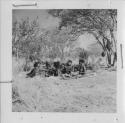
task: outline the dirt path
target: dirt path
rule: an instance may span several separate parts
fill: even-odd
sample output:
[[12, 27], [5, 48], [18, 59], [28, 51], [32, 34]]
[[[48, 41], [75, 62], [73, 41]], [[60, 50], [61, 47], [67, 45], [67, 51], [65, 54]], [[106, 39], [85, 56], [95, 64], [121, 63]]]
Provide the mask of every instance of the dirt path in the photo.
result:
[[77, 79], [63, 80], [59, 80], [61, 79], [56, 77], [43, 78], [37, 77], [30, 79], [32, 78], [25, 78], [23, 74], [16, 76], [14, 79], [13, 87], [17, 87], [19, 95], [23, 103], [19, 102], [17, 102], [13, 103], [13, 111], [30, 111], [51, 112], [104, 112], [110, 112], [108, 113], [116, 112], [116, 71], [108, 72], [110, 71], [101, 71], [103, 72], [99, 72], [93, 76], [88, 76], [81, 78]]

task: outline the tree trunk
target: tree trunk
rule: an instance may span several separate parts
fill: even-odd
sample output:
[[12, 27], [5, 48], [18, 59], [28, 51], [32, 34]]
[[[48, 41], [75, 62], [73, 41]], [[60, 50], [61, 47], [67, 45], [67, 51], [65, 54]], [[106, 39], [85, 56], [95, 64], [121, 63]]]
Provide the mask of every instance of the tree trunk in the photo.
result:
[[117, 49], [116, 42], [113, 31], [111, 30], [110, 29], [111, 38], [113, 45], [114, 46], [112, 46], [114, 50], [112, 50], [113, 54], [113, 61], [112, 66], [116, 65], [115, 64], [116, 61], [117, 63], [117, 51], [116, 53]]
[[112, 63], [111, 56], [111, 52], [106, 49], [105, 51], [106, 55], [106, 63], [107, 67], [111, 67]]
[[117, 53], [115, 52], [114, 54], [112, 66], [114, 66], [116, 61], [117, 61]]
[[[107, 51], [107, 63], [108, 61], [107, 66], [109, 67], [113, 66], [113, 68], [117, 60], [117, 53], [116, 52], [112, 53], [111, 51]], [[113, 56], [113, 60], [112, 58]]]

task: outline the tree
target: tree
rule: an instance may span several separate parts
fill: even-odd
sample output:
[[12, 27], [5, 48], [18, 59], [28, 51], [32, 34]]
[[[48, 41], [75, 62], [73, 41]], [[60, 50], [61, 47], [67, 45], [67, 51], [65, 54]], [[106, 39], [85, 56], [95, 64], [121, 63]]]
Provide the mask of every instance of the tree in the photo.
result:
[[34, 53], [35, 52], [39, 52], [40, 50], [38, 37], [39, 35], [39, 26], [37, 20], [38, 19], [36, 19], [32, 21], [29, 20], [29, 18], [25, 18], [27, 19], [23, 19], [19, 22], [15, 21], [14, 23], [13, 21], [13, 38], [12, 43], [13, 41], [13, 55], [17, 55], [16, 56], [18, 60], [18, 57], [29, 57], [29, 55]]
[[117, 51], [116, 44], [117, 43], [116, 39], [117, 23], [117, 10], [112, 9], [98, 10], [99, 9], [95, 10], [88, 9], [80, 10], [82, 9], [78, 9], [76, 10], [50, 10], [49, 13], [54, 16], [60, 18], [60, 24], [59, 28], [60, 30], [64, 27], [69, 27], [72, 29], [71, 33], [73, 34], [80, 35], [86, 32], [90, 33], [94, 35], [97, 41], [100, 45], [104, 51], [107, 56], [109, 66], [114, 65], [114, 63], [116, 60], [115, 56], [112, 64], [111, 57], [112, 55], [116, 54], [116, 49]]
[[55, 53], [58, 53], [54, 56], [60, 57], [61, 60], [65, 60], [66, 53], [70, 51], [70, 48], [72, 48], [72, 44], [75, 39], [76, 41], [76, 34], [74, 37], [74, 35], [70, 33], [70, 29], [65, 27], [64, 28], [60, 30], [58, 29], [53, 30], [52, 34], [51, 35], [51, 40], [54, 51], [58, 51]]

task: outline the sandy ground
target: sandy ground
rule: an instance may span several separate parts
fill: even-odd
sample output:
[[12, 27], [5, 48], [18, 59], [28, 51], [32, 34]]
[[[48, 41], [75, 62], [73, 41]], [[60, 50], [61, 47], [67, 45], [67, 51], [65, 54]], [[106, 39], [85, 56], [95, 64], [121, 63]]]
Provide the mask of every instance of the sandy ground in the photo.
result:
[[14, 77], [13, 88], [17, 89], [18, 96], [14, 98], [13, 99], [13, 105], [12, 107], [15, 112], [19, 111], [20, 112], [81, 112], [106, 113], [111, 113], [116, 112], [116, 71], [112, 71], [102, 70], [103, 71], [99, 71], [93, 75], [83, 77], [83, 78], [64, 80], [59, 79], [61, 78], [55, 77], [43, 78], [39, 76], [37, 76], [33, 78], [25, 78], [25, 73], [23, 73], [19, 74]]

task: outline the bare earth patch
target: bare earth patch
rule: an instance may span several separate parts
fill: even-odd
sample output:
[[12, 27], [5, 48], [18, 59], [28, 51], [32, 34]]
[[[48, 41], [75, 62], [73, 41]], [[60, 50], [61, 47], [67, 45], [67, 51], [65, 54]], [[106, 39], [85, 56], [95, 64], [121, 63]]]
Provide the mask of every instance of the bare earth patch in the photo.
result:
[[12, 110], [15, 112], [45, 112], [91, 112], [96, 113], [100, 112], [105, 113], [111, 113], [116, 112], [116, 71], [112, 71], [102, 70], [93, 75], [87, 76], [80, 78], [76, 79], [62, 80], [58, 77], [54, 77], [44, 78], [37, 76], [33, 78], [25, 78], [25, 73], [23, 73], [19, 74], [14, 77], [13, 88], [18, 88], [14, 90], [19, 94], [16, 95], [18, 96], [13, 98], [13, 103]]

